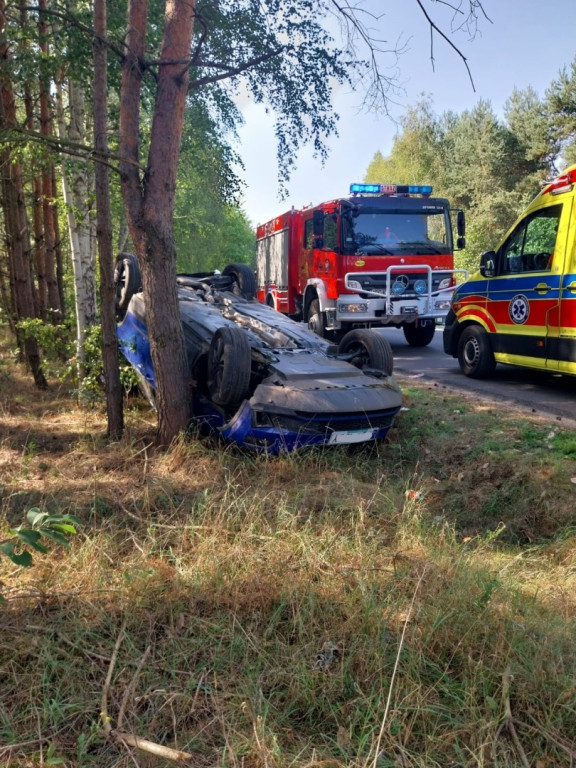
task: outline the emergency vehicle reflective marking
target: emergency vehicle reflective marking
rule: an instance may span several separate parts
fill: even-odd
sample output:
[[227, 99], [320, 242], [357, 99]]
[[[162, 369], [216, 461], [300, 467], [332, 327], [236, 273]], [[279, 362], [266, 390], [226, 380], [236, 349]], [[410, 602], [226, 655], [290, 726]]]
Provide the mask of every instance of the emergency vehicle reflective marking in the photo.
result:
[[496, 333], [496, 325], [492, 317], [485, 312], [483, 308], [477, 307], [472, 307], [461, 312], [458, 316], [459, 320], [468, 319], [476, 319], [483, 320], [490, 333]]

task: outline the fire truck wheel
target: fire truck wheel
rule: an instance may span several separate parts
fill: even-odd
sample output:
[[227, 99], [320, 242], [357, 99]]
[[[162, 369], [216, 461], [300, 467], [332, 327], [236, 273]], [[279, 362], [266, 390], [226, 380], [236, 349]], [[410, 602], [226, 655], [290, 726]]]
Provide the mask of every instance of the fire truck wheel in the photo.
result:
[[477, 325], [472, 325], [465, 328], [460, 337], [458, 344], [458, 358], [461, 370], [467, 377], [480, 379], [485, 378], [491, 375], [495, 369], [496, 363], [489, 338], [484, 329]]
[[408, 344], [413, 347], [423, 347], [429, 345], [433, 339], [436, 325], [434, 320], [427, 320], [416, 323], [408, 323], [403, 326], [403, 330], [405, 338]]
[[234, 278], [236, 285], [234, 291], [247, 300], [251, 300], [255, 298], [257, 290], [256, 281], [253, 270], [248, 265], [240, 263], [235, 263], [226, 266], [223, 270], [222, 274], [226, 276], [230, 276]]
[[372, 370], [382, 372], [386, 375], [391, 375], [393, 371], [393, 352], [388, 340], [378, 332], [364, 329], [357, 329], [349, 332], [345, 335], [339, 345], [339, 353], [346, 356], [352, 364], [368, 373]]
[[326, 330], [326, 322], [325, 315], [320, 308], [320, 304], [318, 299], [314, 299], [310, 305], [308, 313], [308, 328], [318, 335], [324, 338], [328, 338], [328, 334]]
[[250, 343], [244, 330], [238, 327], [225, 326], [218, 329], [212, 339], [208, 355], [207, 386], [210, 398], [217, 404], [225, 407], [239, 404], [249, 393], [251, 370], [251, 352]]
[[125, 314], [131, 299], [134, 294], [142, 290], [141, 274], [137, 258], [135, 254], [125, 252], [118, 255], [116, 259], [114, 275], [115, 301], [116, 312], [120, 320]]

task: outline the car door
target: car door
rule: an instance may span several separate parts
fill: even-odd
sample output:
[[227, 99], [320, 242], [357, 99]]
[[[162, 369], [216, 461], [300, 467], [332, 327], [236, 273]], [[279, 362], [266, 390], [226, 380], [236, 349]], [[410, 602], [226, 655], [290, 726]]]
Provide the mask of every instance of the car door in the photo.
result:
[[519, 221], [500, 248], [497, 255], [498, 277], [488, 281], [488, 309], [496, 323], [497, 333], [492, 336], [493, 349], [498, 362], [542, 368], [547, 366], [549, 336], [558, 336], [559, 318], [559, 303], [561, 283], [561, 263], [564, 254], [557, 250], [558, 233], [562, 204], [553, 204], [529, 213]]

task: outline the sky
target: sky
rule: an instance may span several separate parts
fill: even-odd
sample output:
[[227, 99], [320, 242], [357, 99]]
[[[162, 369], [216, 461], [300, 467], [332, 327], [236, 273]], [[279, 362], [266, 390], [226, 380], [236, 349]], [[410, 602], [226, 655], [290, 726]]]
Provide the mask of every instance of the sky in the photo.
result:
[[[522, 90], [531, 85], [540, 97], [563, 68], [569, 68], [576, 55], [576, 0], [482, 0], [489, 21], [482, 18], [474, 40], [466, 32], [454, 33], [450, 38], [466, 58], [473, 82], [461, 57], [436, 35], [434, 42], [434, 67], [430, 59], [430, 33], [428, 24], [415, 0], [365, 0], [384, 15], [379, 23], [386, 39], [392, 44], [399, 40], [408, 48], [399, 61], [399, 80], [404, 92], [394, 96], [395, 104], [390, 106], [390, 117], [361, 112], [362, 92], [341, 88], [335, 93], [334, 108], [339, 115], [338, 136], [329, 140], [329, 158], [323, 165], [306, 146], [299, 153], [285, 200], [280, 199], [273, 121], [262, 106], [249, 103], [241, 105], [245, 123], [240, 129], [237, 149], [246, 169], [238, 172], [245, 185], [242, 207], [253, 225], [264, 222], [286, 211], [348, 194], [350, 183], [362, 181], [369, 165], [378, 150], [385, 156], [390, 153], [397, 128], [396, 120], [425, 94], [430, 96], [436, 115], [451, 110], [459, 113], [472, 108], [482, 99], [488, 100], [499, 117], [503, 117], [503, 107], [515, 88]], [[450, 17], [441, 2], [424, 4], [445, 31], [450, 31]]]

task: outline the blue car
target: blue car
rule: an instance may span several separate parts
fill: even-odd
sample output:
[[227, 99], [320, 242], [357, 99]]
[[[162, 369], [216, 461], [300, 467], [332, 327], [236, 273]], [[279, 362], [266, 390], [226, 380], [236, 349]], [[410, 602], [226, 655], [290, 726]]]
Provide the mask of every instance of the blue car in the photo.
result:
[[[193, 423], [243, 447], [278, 454], [306, 447], [357, 443], [385, 439], [402, 404], [402, 393], [392, 375], [393, 357], [389, 342], [377, 331], [359, 329], [348, 332], [337, 346], [330, 344], [306, 327], [256, 300], [255, 274], [246, 264], [231, 264], [221, 272], [177, 276], [179, 304], [186, 345], [193, 396]], [[117, 331], [121, 352], [137, 372], [144, 392], [154, 405], [155, 379], [146, 324], [146, 311], [137, 259], [133, 254], [119, 254], [116, 264], [115, 278], [118, 319]]]

